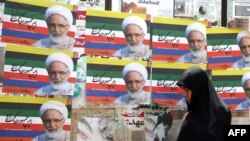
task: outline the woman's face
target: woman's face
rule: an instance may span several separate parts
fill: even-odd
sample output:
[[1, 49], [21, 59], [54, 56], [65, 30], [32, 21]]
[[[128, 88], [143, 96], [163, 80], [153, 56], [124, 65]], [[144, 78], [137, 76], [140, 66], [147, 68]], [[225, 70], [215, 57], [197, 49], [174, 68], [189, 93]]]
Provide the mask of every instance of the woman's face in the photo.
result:
[[181, 92], [185, 98], [188, 104], [192, 103], [191, 102], [192, 92], [190, 89], [183, 87], [179, 87], [181, 88]]

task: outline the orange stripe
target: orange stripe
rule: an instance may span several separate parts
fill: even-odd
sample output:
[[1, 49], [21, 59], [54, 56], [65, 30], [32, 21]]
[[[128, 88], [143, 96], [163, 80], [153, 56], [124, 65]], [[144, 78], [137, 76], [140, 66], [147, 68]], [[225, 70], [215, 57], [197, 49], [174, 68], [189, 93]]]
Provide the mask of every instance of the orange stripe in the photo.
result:
[[107, 43], [107, 42], [111, 43], [120, 44], [126, 44], [126, 42], [125, 38], [121, 38], [117, 37], [113, 38], [113, 40], [109, 40], [107, 37], [99, 36], [95, 36], [87, 35], [85, 36], [86, 42], [93, 42], [91, 41], [96, 42], [103, 42]]
[[28, 94], [32, 95], [38, 88], [31, 88], [21, 87], [7, 86], [3, 86], [3, 92], [10, 93], [24, 94]]
[[151, 101], [155, 101], [153, 102], [157, 103], [161, 105], [168, 106], [175, 106], [178, 101], [179, 100], [167, 99], [154, 99]]
[[40, 124], [32, 124], [26, 128], [23, 127], [22, 124], [7, 123], [1, 123], [0, 130], [12, 129], [15, 130], [15, 129], [20, 130], [25, 130], [29, 129], [27, 130], [38, 131], [43, 131], [44, 129], [44, 127], [42, 123]]
[[153, 87], [152, 88], [152, 92], [154, 93], [159, 92], [163, 93], [161, 92], [171, 92], [175, 93], [179, 92], [180, 94], [181, 90], [179, 87], [162, 87], [164, 86], [160, 87], [155, 86]]
[[88, 102], [92, 103], [96, 103], [101, 104], [99, 103], [104, 104], [112, 104], [112, 102], [117, 98], [113, 97], [106, 97], [92, 96], [87, 96], [86, 98]]
[[28, 26], [24, 24], [20, 24], [9, 22], [4, 21], [3, 24], [3, 28], [5, 29], [18, 30], [31, 32], [42, 34], [48, 34], [48, 32], [47, 28], [37, 26], [33, 29], [31, 30], [33, 31], [28, 30], [30, 29], [26, 27]]
[[[24, 80], [28, 80], [26, 81], [30, 80], [28, 76], [23, 74], [18, 73], [4, 72], [4, 78], [7, 79], [15, 79], [20, 80], [20, 79]], [[41, 75], [37, 75], [34, 80], [32, 77], [33, 82], [34, 81], [43, 82], [49, 82], [49, 77], [47, 76]], [[77, 80], [73, 77], [70, 77], [68, 81], [68, 82], [75, 83], [76, 81]]]
[[[126, 39], [124, 38], [119, 37], [115, 37], [111, 39], [106, 38], [108, 37], [101, 36], [97, 36], [85, 35], [86, 42], [101, 42], [105, 43], [120, 44], [127, 44], [126, 41]], [[150, 41], [146, 39], [142, 42], [146, 45], [149, 45], [150, 43]]]
[[[33, 32], [40, 34], [46, 34], [47, 36], [48, 32], [48, 29], [44, 27], [42, 27], [36, 26], [34, 30], [33, 28], [32, 31], [29, 30], [26, 25], [22, 24], [24, 25], [21, 24], [6, 22], [7, 21], [3, 22], [3, 28], [6, 29], [17, 30], [30, 32], [34, 33]], [[75, 33], [76, 32], [70, 31], [68, 32], [68, 36], [73, 37], [74, 37]]]
[[[14, 79], [21, 80], [19, 79], [24, 80], [30, 80], [27, 74], [14, 73], [8, 72], [4, 72], [4, 78], [7, 79]], [[31, 79], [34, 81], [45, 82], [49, 82], [49, 80], [48, 76], [38, 75], [34, 78]]]
[[227, 105], [230, 110], [234, 110], [238, 105], [239, 104], [229, 104], [231, 105]]
[[91, 49], [85, 48], [85, 54], [94, 55], [107, 56], [111, 56], [118, 50], [114, 50], [102, 49]]
[[245, 93], [218, 93], [220, 98], [224, 99], [225, 98], [246, 98], [246, 97]]
[[154, 54], [152, 56], [152, 60], [155, 61], [163, 61], [172, 62], [176, 62], [180, 57], [181, 56], [167, 55], [160, 55], [156, 54], [158, 55]]
[[[86, 85], [86, 89], [90, 90], [112, 90], [121, 92], [125, 92], [126, 90], [126, 85], [114, 85], [114, 88], [110, 87], [112, 88], [110, 89], [111, 88], [107, 86], [109, 85], [104, 84], [103, 86], [103, 84], [91, 83], [87, 83]], [[145, 86], [144, 89], [145, 91], [149, 91], [150, 90], [150, 86]]]
[[218, 57], [225, 56], [234, 56], [234, 57], [238, 56], [242, 56], [242, 53], [239, 51], [231, 51], [227, 52], [223, 51], [223, 52], [218, 51], [216, 52], [208, 52], [208, 58]]
[[1, 37], [2, 41], [3, 42], [17, 44], [25, 45], [30, 46], [38, 40], [29, 39], [25, 38], [18, 38], [10, 36], [4, 36], [4, 35]]
[[208, 64], [208, 69], [222, 69], [231, 68], [231, 66], [232, 66], [234, 62], [231, 62], [227, 63], [220, 63], [212, 64]]
[[170, 49], [168, 48], [176, 49], [185, 50], [189, 50], [189, 45], [187, 44], [175, 43], [171, 43], [157, 42], [153, 42], [152, 45], [153, 48], [157, 48]]
[[[1, 124], [0, 129], [0, 130], [4, 130], [8, 129], [9, 131], [9, 129], [18, 130], [25, 130], [29, 129], [27, 130], [38, 131], [42, 131], [44, 130], [44, 126], [43, 123], [39, 124], [32, 124], [27, 128], [25, 128], [21, 125], [23, 124], [8, 123], [0, 123]], [[64, 125], [64, 130], [66, 130], [70, 131], [70, 129], [71, 125]]]
[[[107, 84], [103, 84], [91, 83], [87, 83], [86, 85], [86, 89], [91, 90], [110, 90], [110, 86], [109, 88]], [[124, 85], [114, 85], [114, 88], [111, 87], [111, 90], [119, 91], [123, 92], [126, 91], [126, 86]]]
[[0, 137], [0, 141], [30, 141], [34, 138], [32, 137], [28, 138], [30, 137]]

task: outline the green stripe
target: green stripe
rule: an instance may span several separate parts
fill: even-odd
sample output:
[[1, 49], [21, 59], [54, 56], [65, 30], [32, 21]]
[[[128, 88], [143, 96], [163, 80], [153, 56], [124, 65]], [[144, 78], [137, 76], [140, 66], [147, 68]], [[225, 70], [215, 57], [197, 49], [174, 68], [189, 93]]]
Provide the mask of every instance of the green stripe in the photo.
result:
[[180, 75], [166, 74], [152, 74], [152, 80], [159, 80], [174, 81], [178, 81], [180, 79]]
[[39, 114], [39, 109], [35, 110], [31, 110], [17, 109], [0, 109], [0, 112], [1, 116], [5, 116], [10, 115], [8, 116], [19, 114], [16, 116], [23, 116], [36, 117], [40, 117]]
[[236, 40], [234, 39], [208, 39], [207, 44], [210, 45], [233, 45], [237, 44]]
[[220, 80], [229, 81], [227, 80], [235, 81], [239, 81], [240, 82], [241, 81], [241, 77], [243, 76], [239, 75], [224, 75], [226, 76], [220, 75], [222, 76], [218, 75], [220, 76], [216, 75], [218, 76], [212, 76], [212, 80], [215, 81], [222, 81]]
[[170, 30], [165, 29], [167, 30], [163, 29], [153, 29], [153, 35], [160, 35], [165, 36], [163, 35], [168, 36], [181, 37], [185, 37], [184, 31], [180, 31], [174, 30], [170, 29], [172, 30], [168, 29]]
[[44, 13], [34, 12], [35, 11], [30, 11], [30, 9], [24, 10], [26, 9], [21, 9], [11, 8], [7, 7], [7, 9], [5, 6], [5, 12], [4, 10], [5, 14], [6, 14], [11, 16], [15, 19], [19, 18], [19, 14], [21, 16], [20, 18], [26, 17], [27, 18], [35, 19], [44, 20], [44, 16], [43, 18]]
[[120, 24], [108, 23], [94, 22], [86, 22], [86, 28], [94, 29], [98, 29], [109, 30], [122, 31], [121, 25]]
[[100, 70], [87, 70], [87, 76], [91, 76], [100, 78], [101, 77], [107, 77], [118, 78], [122, 78], [122, 73], [120, 72], [114, 71], [110, 71], [102, 70], [104, 71]]
[[239, 81], [223, 80], [225, 81], [212, 81], [213, 85], [216, 87], [241, 87], [241, 82]]
[[[17, 116], [21, 116], [36, 117], [40, 117], [39, 113], [39, 109], [35, 110], [31, 110], [17, 109], [0, 109], [0, 114], [1, 116], [5, 116], [9, 115], [10, 116], [18, 114]], [[68, 116], [68, 118], [71, 118], [71, 113], [73, 112], [69, 111]]]
[[187, 26], [185, 25], [179, 25], [165, 24], [155, 23], [153, 23], [151, 24], [153, 29], [156, 30], [162, 30], [169, 29], [179, 31], [185, 32], [185, 30]]
[[28, 59], [20, 59], [6, 58], [5, 60], [5, 64], [11, 65], [18, 67], [23, 67], [19, 65], [25, 64], [22, 66], [28, 66], [36, 68], [45, 68], [44, 61], [26, 60]]
[[[4, 13], [8, 15], [18, 16], [16, 17], [18, 18], [19, 14], [22, 17], [30, 18], [32, 19], [45, 20], [44, 18], [44, 14], [48, 7], [37, 6], [33, 5], [24, 4], [12, 2], [7, 2], [5, 6]], [[71, 10], [71, 12], [73, 16], [73, 25], [75, 25], [76, 21], [76, 12], [72, 12]]]
[[152, 72], [154, 73], [152, 74], [163, 74], [168, 75], [168, 74], [172, 75], [173, 74], [180, 75], [186, 70], [184, 69], [167, 69], [157, 68], [153, 68]]
[[207, 35], [208, 40], [217, 39], [235, 39], [236, 41], [236, 38], [237, 34], [235, 33], [226, 34], [228, 33], [223, 33], [221, 34], [207, 34]]
[[106, 17], [92, 16], [87, 15], [86, 18], [86, 23], [91, 22], [96, 22], [97, 24], [97, 22], [109, 24], [110, 23], [117, 24], [121, 26], [123, 19], [113, 18]]

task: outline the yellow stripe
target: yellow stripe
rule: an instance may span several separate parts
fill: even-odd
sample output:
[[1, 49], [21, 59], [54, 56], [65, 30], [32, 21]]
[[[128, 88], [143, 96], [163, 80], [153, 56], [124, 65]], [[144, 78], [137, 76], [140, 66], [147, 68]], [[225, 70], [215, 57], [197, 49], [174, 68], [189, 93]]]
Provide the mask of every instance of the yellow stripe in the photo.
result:
[[197, 64], [185, 63], [173, 62], [175, 63], [165, 62], [157, 61], [153, 61], [152, 64], [152, 68], [163, 68], [178, 69], [186, 69], [193, 66], [197, 66], [205, 70], [207, 69], [207, 65], [205, 64]]
[[64, 50], [49, 49], [47, 48], [41, 48], [29, 46], [18, 45], [8, 44], [6, 46], [6, 51], [10, 51], [14, 52], [25, 53], [35, 54], [42, 55], [50, 55], [51, 53], [60, 52], [64, 53], [68, 55], [72, 58], [73, 56], [73, 52]]
[[24, 4], [33, 5], [35, 6], [48, 7], [55, 5], [59, 5], [63, 6], [67, 8], [71, 11], [73, 11], [73, 6], [69, 4], [60, 3], [51, 1], [52, 0], [34, 0], [36, 1], [32, 0], [9, 0], [7, 1], [14, 2]]
[[172, 18], [166, 18], [158, 17], [154, 17], [153, 19], [153, 23], [165, 24], [178, 25], [184, 25], [186, 26], [192, 23], [197, 22], [203, 24], [207, 27], [207, 24], [209, 23], [205, 22], [198, 21], [186, 19]]
[[245, 73], [250, 71], [250, 70], [244, 69], [246, 70], [241, 70], [237, 69], [239, 70], [212, 70], [212, 75], [214, 76], [218, 75], [221, 76], [225, 75], [223, 76], [234, 75], [232, 76], [239, 75], [244, 75]]
[[214, 28], [216, 27], [212, 28], [207, 28], [207, 34], [215, 34], [230, 33], [237, 33], [241, 31], [243, 29], [236, 28], [232, 28], [220, 27]]
[[107, 11], [97, 10], [87, 9], [86, 14], [88, 16], [95, 16], [99, 17], [112, 18], [124, 19], [126, 17], [130, 15], [134, 15], [140, 17], [145, 20], [146, 20], [146, 16], [147, 18], [146, 14], [137, 14], [133, 13], [133, 14], [125, 12], [117, 12]]
[[124, 66], [129, 63], [136, 62], [141, 64], [145, 66], [147, 66], [147, 62], [145, 61], [136, 60], [126, 59], [118, 59], [114, 57], [113, 58], [111, 57], [112, 58], [107, 58], [93, 57], [87, 56], [87, 62], [91, 64], [109, 65]]
[[63, 98], [48, 98], [34, 97], [18, 96], [8, 96], [0, 95], [0, 102], [4, 102], [17, 103], [26, 103], [39, 104], [43, 104], [45, 102], [53, 100], [63, 102], [61, 103], [67, 104], [67, 99]]

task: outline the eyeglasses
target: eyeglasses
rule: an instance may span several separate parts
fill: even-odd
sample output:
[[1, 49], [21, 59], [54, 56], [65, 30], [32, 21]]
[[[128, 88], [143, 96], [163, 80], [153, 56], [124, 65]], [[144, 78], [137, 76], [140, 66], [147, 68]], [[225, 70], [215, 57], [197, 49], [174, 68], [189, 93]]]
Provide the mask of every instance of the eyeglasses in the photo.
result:
[[205, 41], [205, 39], [198, 39], [196, 40], [188, 40], [189, 43], [196, 43], [194, 42], [198, 43], [201, 43]]
[[57, 27], [63, 29], [61, 28], [65, 28], [69, 26], [68, 24], [52, 24], [48, 23], [48, 27], [51, 28], [56, 28]]
[[47, 72], [51, 75], [64, 75], [68, 73], [70, 71], [57, 71], [59, 72], [53, 71], [52, 71]]
[[244, 89], [246, 93], [250, 93], [250, 88], [246, 88]]
[[138, 38], [142, 36], [143, 35], [145, 34], [143, 33], [136, 33], [134, 34], [125, 34], [126, 37], [134, 37]]
[[134, 83], [137, 84], [139, 84], [145, 81], [143, 80], [135, 80], [133, 81], [129, 80], [124, 82], [127, 84], [131, 84], [130, 85]]
[[51, 122], [55, 123], [59, 123], [65, 119], [63, 118], [61, 119], [44, 119], [43, 122], [47, 124], [49, 123], [53, 123]]

